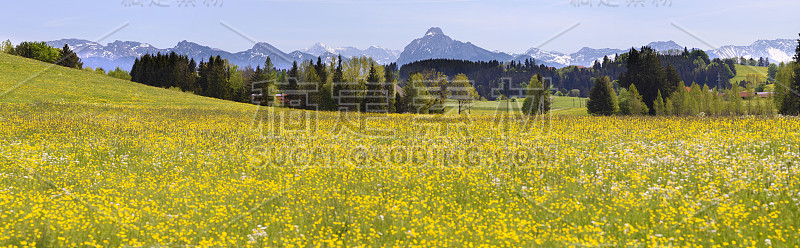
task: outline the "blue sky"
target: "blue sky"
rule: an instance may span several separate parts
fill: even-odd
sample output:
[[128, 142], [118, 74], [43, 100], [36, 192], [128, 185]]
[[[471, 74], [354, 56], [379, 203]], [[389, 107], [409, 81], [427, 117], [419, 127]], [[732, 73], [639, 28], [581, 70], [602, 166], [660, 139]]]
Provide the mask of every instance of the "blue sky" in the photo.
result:
[[[364, 49], [371, 45], [401, 50], [413, 39], [423, 36], [429, 27], [437, 26], [454, 39], [471, 42], [489, 50], [519, 53], [541, 45], [541, 49], [572, 53], [586, 46], [597, 48], [626, 48], [643, 45], [652, 41], [673, 40], [684, 46], [710, 49], [709, 45], [748, 45], [757, 39], [796, 38], [800, 28], [800, 0], [731, 1], [643, 0], [637, 7], [629, 6], [630, 0], [485, 1], [481, 0], [382, 0], [371, 1], [351, 0], [250, 0], [123, 0], [60, 1], [12, 0], [4, 3], [4, 14], [0, 16], [0, 39], [10, 39], [15, 43], [30, 40], [52, 40], [64, 38], [96, 40], [126, 23], [128, 25], [99, 42], [104, 44], [117, 40], [132, 40], [146, 42], [160, 48], [172, 47], [183, 39], [234, 52], [251, 48], [254, 44], [219, 23], [224, 23], [257, 41], [267, 42], [286, 52], [308, 47], [319, 41], [334, 46], [353, 46]], [[194, 1], [195, 7], [178, 6]], [[145, 7], [124, 5], [141, 2]], [[698, 38], [693, 37], [673, 25], [681, 27]]]

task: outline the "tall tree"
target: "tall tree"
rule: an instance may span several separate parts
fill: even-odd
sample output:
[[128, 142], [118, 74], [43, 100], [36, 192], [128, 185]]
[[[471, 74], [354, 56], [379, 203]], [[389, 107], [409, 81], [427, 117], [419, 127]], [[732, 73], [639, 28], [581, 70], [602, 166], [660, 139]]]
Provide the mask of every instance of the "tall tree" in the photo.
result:
[[773, 63], [768, 66], [767, 74], [768, 80], [769, 81], [771, 82], [774, 81], [777, 74], [778, 69], [777, 65], [776, 65]]
[[0, 51], [4, 52], [2, 53], [10, 54], [14, 55], [14, 47], [10, 40], [5, 40], [0, 47]]
[[649, 109], [645, 103], [644, 102], [642, 97], [639, 93], [636, 86], [632, 84], [629, 90], [631, 105], [631, 111], [630, 111], [632, 115], [645, 115], [649, 113], [650, 113]]
[[384, 79], [386, 83], [383, 85], [383, 89], [386, 93], [388, 98], [388, 111], [391, 113], [397, 113], [397, 108], [396, 104], [398, 96], [398, 92], [396, 91], [397, 81], [394, 73], [396, 65], [394, 67], [391, 63], [389, 66], [384, 66]]
[[522, 109], [523, 114], [528, 115], [546, 114], [550, 111], [551, 105], [550, 92], [549, 85], [545, 85], [542, 81], [541, 75], [537, 74], [532, 77], [528, 83], [526, 89], [527, 93], [527, 97], [524, 99]]
[[342, 90], [346, 90], [346, 83], [344, 77], [342, 64], [343, 60], [341, 55], [339, 55], [336, 62], [338, 64], [334, 70], [332, 78], [332, 84], [331, 88], [332, 94], [334, 101], [334, 105], [338, 108], [340, 103], [342, 99]]
[[685, 86], [675, 68], [671, 64], [666, 67], [666, 76], [664, 84], [659, 88], [659, 92], [669, 92], [661, 97], [669, 97], [669, 93], [673, 92], [679, 88], [684, 88]]
[[68, 44], [65, 44], [63, 48], [61, 49], [60, 54], [60, 59], [56, 62], [59, 62], [57, 64], [65, 67], [81, 69], [83, 65], [80, 58], [79, 58], [75, 52], [71, 50]]
[[465, 74], [461, 73], [456, 75], [452, 82], [452, 84], [456, 89], [451, 91], [453, 98], [455, 98], [458, 104], [458, 113], [469, 112], [473, 105], [475, 100], [479, 99], [479, 95]]
[[604, 76], [602, 77], [598, 77], [590, 91], [589, 95], [589, 99], [587, 103], [587, 107], [589, 114], [596, 115], [612, 115], [616, 112], [617, 108], [616, 94], [614, 91], [608, 76]]
[[[283, 98], [291, 103], [297, 103], [297, 101], [302, 101], [301, 96], [297, 94], [300, 88], [298, 82], [300, 76], [299, 73], [299, 67], [297, 61], [293, 61], [291, 69], [289, 69], [286, 76], [288, 81], [282, 85], [281, 89], [282, 93], [287, 95]], [[300, 107], [304, 106], [304, 104], [300, 103]]]
[[[618, 95], [618, 107], [617, 114], [622, 115], [631, 115], [631, 99], [630, 94], [627, 89], [623, 88], [621, 88]], [[631, 86], [634, 87], [634, 85]]]
[[790, 80], [787, 86], [788, 89], [784, 91], [785, 93], [781, 96], [783, 99], [779, 113], [786, 115], [800, 115], [800, 39], [797, 39], [798, 45], [796, 48], [796, 53], [794, 57], [794, 64], [789, 66], [792, 66], [793, 75]]
[[430, 93], [424, 89], [428, 86], [424, 82], [425, 78], [422, 74], [417, 72], [410, 75], [403, 89], [404, 94], [403, 101], [405, 104], [406, 102], [405, 111], [399, 110], [400, 112], [421, 113], [428, 113], [430, 108], [433, 104], [431, 100]]
[[383, 83], [384, 79], [382, 74], [378, 72], [378, 66], [374, 63], [370, 63], [366, 86], [366, 90], [364, 99], [362, 101], [362, 105], [361, 110], [365, 112], [373, 112], [384, 113], [389, 110], [387, 106], [389, 97], [383, 89], [381, 83]]
[[665, 115], [665, 106], [664, 99], [662, 96], [661, 92], [659, 91], [657, 95], [657, 97], [653, 105], [655, 110], [655, 114], [658, 116], [662, 116]]
[[642, 95], [644, 102], [649, 104], [648, 108], [652, 109], [652, 105], [656, 97], [659, 90], [666, 90], [672, 86], [667, 84], [667, 76], [656, 51], [649, 47], [645, 46], [638, 53], [635, 49], [631, 49], [627, 63], [627, 71], [620, 74], [620, 86], [628, 88], [635, 84]]

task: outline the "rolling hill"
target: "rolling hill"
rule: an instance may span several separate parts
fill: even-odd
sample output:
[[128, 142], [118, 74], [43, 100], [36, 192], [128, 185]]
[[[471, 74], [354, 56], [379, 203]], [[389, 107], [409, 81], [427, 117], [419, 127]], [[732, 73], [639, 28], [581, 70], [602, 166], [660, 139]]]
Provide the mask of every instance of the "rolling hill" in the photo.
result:
[[37, 103], [41, 102], [62, 103], [76, 103], [105, 105], [177, 107], [226, 108], [244, 108], [252, 105], [238, 103], [205, 97], [183, 92], [148, 86], [99, 74], [94, 72], [62, 67], [26, 58], [4, 54], [0, 54], [0, 103]]
[[738, 82], [747, 79], [747, 74], [757, 74], [761, 80], [766, 80], [767, 76], [767, 67], [751, 66], [741, 65], [737, 64], [735, 65], [736, 71], [736, 76], [729, 81], [734, 82]]

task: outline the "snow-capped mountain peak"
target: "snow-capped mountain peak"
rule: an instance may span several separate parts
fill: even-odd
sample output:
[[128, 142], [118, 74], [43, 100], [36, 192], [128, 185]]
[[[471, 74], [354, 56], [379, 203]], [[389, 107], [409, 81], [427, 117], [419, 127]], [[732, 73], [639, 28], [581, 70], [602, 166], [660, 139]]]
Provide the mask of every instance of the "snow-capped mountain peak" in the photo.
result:
[[444, 34], [441, 28], [433, 27], [427, 31], [423, 37], [415, 39], [407, 45], [397, 60], [397, 65], [402, 65], [421, 60], [443, 58], [449, 59], [472, 60], [491, 61], [489, 60], [507, 61], [512, 59], [512, 56], [504, 53], [495, 53], [479, 47], [468, 42], [463, 42], [455, 40]]
[[685, 49], [684, 48], [684, 47], [679, 45], [670, 39], [669, 41], [658, 41], [649, 43], [647, 46], [652, 48], [657, 51], [681, 50]]
[[336, 49], [332, 47], [330, 47], [324, 44], [325, 43], [318, 42], [308, 48], [299, 51], [304, 52], [313, 55], [318, 56], [322, 55], [326, 53], [336, 53]]
[[437, 27], [432, 27], [426, 32], [425, 36], [431, 36], [440, 35], [444, 35], [444, 34], [441, 28]]
[[333, 47], [325, 45], [324, 43], [319, 42], [308, 48], [299, 51], [315, 56], [323, 57], [327, 58], [340, 55], [345, 58], [366, 56], [372, 58], [377, 62], [381, 64], [388, 64], [396, 61], [400, 52], [398, 51], [388, 49], [373, 45], [365, 50], [363, 50], [353, 47]]
[[[595, 61], [602, 61], [605, 56], [614, 59], [615, 55], [624, 53], [629, 50], [608, 48], [599, 49], [584, 47], [574, 53], [569, 54], [532, 48], [521, 54], [511, 54], [483, 49], [469, 42], [463, 42], [450, 38], [439, 27], [432, 27], [426, 31], [425, 35], [410, 42], [402, 52], [373, 45], [364, 50], [353, 47], [333, 47], [320, 42], [306, 49], [286, 53], [265, 42], [256, 43], [251, 49], [235, 53], [225, 51], [185, 40], [178, 42], [173, 48], [159, 49], [149, 44], [133, 41], [114, 41], [104, 45], [92, 41], [80, 39], [64, 39], [46, 42], [51, 46], [58, 48], [68, 45], [75, 51], [87, 67], [101, 67], [107, 69], [118, 67], [129, 70], [135, 59], [146, 54], [166, 53], [173, 52], [190, 57], [196, 61], [207, 60], [212, 56], [219, 56], [241, 67], [248, 65], [254, 67], [263, 64], [267, 56], [271, 57], [275, 66], [279, 68], [290, 68], [292, 61], [315, 60], [318, 56], [327, 59], [340, 55], [345, 58], [367, 56], [382, 64], [396, 62], [401, 65], [421, 60], [441, 58], [480, 61], [496, 60], [503, 62], [512, 60], [522, 61], [533, 58], [536, 64], [544, 64], [548, 66], [561, 67], [572, 65], [592, 66]], [[774, 63], [792, 61], [797, 43], [794, 39], [778, 39], [772, 40], [760, 39], [747, 46], [729, 45], [706, 51], [710, 58], [737, 58], [742, 57], [746, 59], [763, 57]], [[685, 49], [673, 41], [658, 41], [646, 44], [658, 51]]]
[[792, 60], [797, 44], [796, 40], [788, 39], [778, 39], [774, 40], [758, 40], [747, 46], [739, 46], [729, 45], [720, 47], [716, 49], [706, 51], [710, 58], [738, 58], [743, 57], [746, 59], [754, 58], [756, 59], [761, 57], [769, 59], [771, 63], [787, 62]]

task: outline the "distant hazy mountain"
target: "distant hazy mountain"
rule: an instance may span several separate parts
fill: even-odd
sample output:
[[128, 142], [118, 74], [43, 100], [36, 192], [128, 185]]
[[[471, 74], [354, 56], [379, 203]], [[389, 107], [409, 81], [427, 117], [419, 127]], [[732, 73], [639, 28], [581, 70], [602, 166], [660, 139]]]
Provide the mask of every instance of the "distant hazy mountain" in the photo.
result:
[[[331, 47], [318, 43], [307, 49], [286, 53], [265, 42], [257, 43], [249, 50], [233, 53], [187, 41], [181, 41], [172, 48], [160, 49], [146, 43], [131, 41], [115, 41], [104, 45], [83, 39], [65, 39], [47, 42], [51, 46], [60, 48], [67, 44], [77, 53], [86, 67], [100, 67], [109, 70], [119, 67], [129, 71], [135, 59], [145, 54], [165, 53], [174, 52], [188, 56], [198, 61], [206, 61], [211, 56], [220, 56], [241, 67], [249, 65], [255, 67], [263, 64], [267, 56], [271, 57], [274, 64], [277, 68], [285, 69], [290, 67], [293, 61], [315, 60], [319, 56], [327, 58], [340, 54], [344, 57], [363, 56], [371, 57], [381, 64], [396, 62], [401, 65], [416, 61], [437, 58], [442, 58], [481, 61], [497, 60], [503, 62], [512, 60], [523, 61], [532, 57], [536, 63], [559, 68], [570, 65], [591, 66], [595, 60], [601, 61], [605, 55], [614, 60], [616, 54], [626, 53], [629, 49], [616, 49], [610, 48], [598, 49], [585, 47], [574, 53], [569, 54], [532, 48], [522, 54], [515, 55], [496, 51], [489, 51], [467, 42], [455, 40], [445, 35], [441, 29], [435, 27], [429, 29], [423, 37], [413, 40], [402, 52], [374, 46], [363, 50], [352, 47]], [[711, 58], [769, 58], [770, 62], [787, 62], [792, 60], [797, 43], [791, 39], [778, 39], [776, 40], [759, 40], [748, 46], [723, 46], [718, 49], [706, 51]], [[646, 44], [658, 51], [681, 50], [685, 48], [672, 41], [658, 41]]]
[[148, 44], [131, 41], [117, 41], [104, 45], [86, 40], [76, 39], [64, 39], [47, 42], [50, 46], [60, 48], [67, 44], [72, 48], [82, 60], [84, 67], [89, 67], [96, 68], [101, 67], [107, 70], [112, 70], [117, 67], [129, 70], [132, 66], [135, 59], [145, 54], [151, 53], [154, 54], [159, 52], [163, 53], [167, 50], [156, 48]]
[[573, 64], [573, 58], [569, 55], [564, 54], [559, 52], [551, 51], [547, 51], [536, 48], [532, 48], [523, 54], [517, 56], [514, 60], [519, 61], [524, 61], [528, 59], [533, 58], [536, 64], [543, 64], [547, 66], [560, 68], [569, 65]]
[[302, 61], [317, 58], [314, 56], [300, 52], [285, 53], [271, 45], [264, 42], [259, 42], [252, 47], [251, 49], [233, 54], [233, 58], [226, 58], [233, 63], [242, 66], [249, 65], [254, 68], [258, 66], [263, 66], [263, 65], [268, 55], [277, 69], [286, 69], [291, 67], [293, 61]]
[[166, 53], [173, 52], [193, 58], [198, 62], [207, 61], [210, 56], [219, 56], [228, 60], [233, 64], [243, 67], [249, 65], [253, 67], [263, 65], [267, 56], [271, 57], [274, 64], [277, 68], [289, 68], [294, 60], [300, 61], [317, 58], [309, 54], [297, 51], [288, 54], [283, 52], [267, 43], [258, 43], [248, 50], [236, 53], [232, 53], [219, 49], [213, 48], [184, 40], [178, 43], [175, 47], [167, 49], [159, 49], [145, 43], [130, 41], [117, 41], [103, 45], [91, 41], [76, 39], [63, 39], [46, 43], [57, 48], [67, 44], [81, 57], [85, 67], [95, 68], [100, 67], [109, 70], [119, 67], [125, 70], [130, 70], [135, 59], [146, 54]]
[[590, 66], [594, 65], [594, 61], [598, 61], [602, 62], [604, 57], [607, 56], [611, 59], [614, 59], [617, 54], [623, 53], [629, 50], [614, 49], [608, 48], [600, 49], [596, 49], [585, 47], [577, 52], [570, 54], [572, 61], [571, 65]]
[[334, 56], [342, 55], [343, 58], [357, 57], [366, 56], [372, 58], [377, 62], [381, 64], [388, 64], [397, 61], [400, 51], [392, 50], [376, 46], [371, 46], [364, 51], [354, 47], [331, 47], [321, 43], [316, 43], [311, 47], [299, 51], [315, 56], [319, 56], [327, 58]]
[[[515, 60], [520, 61], [534, 57], [536, 64], [544, 64], [548, 66], [559, 68], [571, 65], [584, 66], [588, 67], [593, 65], [595, 61], [602, 61], [605, 56], [608, 56], [611, 60], [615, 59], [618, 54], [624, 53], [629, 51], [629, 49], [616, 49], [608, 48], [598, 49], [587, 47], [585, 47], [576, 52], [568, 55], [563, 53], [551, 51], [546, 51], [536, 48], [531, 48], [525, 53], [516, 57]], [[646, 45], [658, 51], [665, 51], [678, 49], [682, 50], [685, 48], [672, 41], [659, 41], [657, 42], [652, 42]]]
[[492, 52], [467, 42], [465, 43], [451, 38], [443, 33], [439, 27], [434, 27], [429, 29], [423, 37], [414, 40], [408, 44], [400, 55], [397, 61], [398, 66], [413, 62], [422, 60], [440, 58], [479, 61], [487, 61], [491, 60], [508, 61], [513, 58], [511, 55], [499, 52]]
[[675, 41], [669, 40], [671, 41], [662, 41], [652, 42], [647, 45], [647, 46], [652, 48], [657, 51], [679, 50], [683, 51], [685, 47], [681, 46], [674, 42]]
[[748, 46], [735, 46], [731, 45], [723, 46], [717, 49], [706, 51], [711, 58], [736, 58], [743, 57], [746, 59], [752, 58], [757, 59], [760, 57], [769, 58], [770, 62], [775, 63], [791, 61], [795, 53], [795, 49], [797, 45], [797, 41], [790, 39], [778, 39], [774, 40], [759, 40]]

